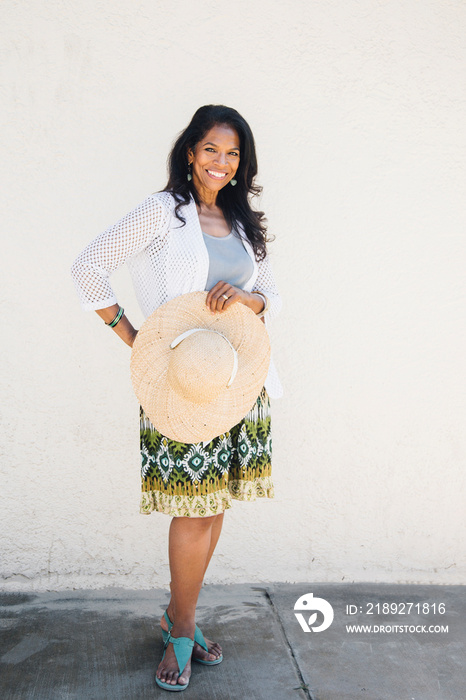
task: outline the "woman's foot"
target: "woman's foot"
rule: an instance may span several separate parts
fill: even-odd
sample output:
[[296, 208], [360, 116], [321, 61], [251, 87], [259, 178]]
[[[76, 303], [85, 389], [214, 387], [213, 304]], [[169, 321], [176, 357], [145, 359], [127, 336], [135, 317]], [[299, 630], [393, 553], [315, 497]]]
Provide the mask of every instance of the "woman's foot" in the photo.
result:
[[[179, 668], [175, 653], [173, 644], [169, 643], [165, 651], [164, 656], [157, 669], [156, 675], [159, 680], [170, 685], [188, 685], [191, 674], [191, 659], [188, 660], [183, 670]], [[171, 631], [174, 638], [185, 637], [194, 638], [194, 630], [192, 625], [186, 626], [173, 626]]]
[[[217, 643], [212, 641], [205, 637], [204, 637], [208, 650], [206, 650], [195, 641], [192, 657], [196, 659], [203, 661], [216, 661], [222, 654], [222, 647]], [[170, 631], [168, 628], [168, 624], [163, 614], [160, 622], [162, 629], [166, 632]], [[169, 605], [167, 609], [167, 614], [170, 620], [173, 620], [174, 615]], [[171, 631], [173, 632], [173, 627]]]

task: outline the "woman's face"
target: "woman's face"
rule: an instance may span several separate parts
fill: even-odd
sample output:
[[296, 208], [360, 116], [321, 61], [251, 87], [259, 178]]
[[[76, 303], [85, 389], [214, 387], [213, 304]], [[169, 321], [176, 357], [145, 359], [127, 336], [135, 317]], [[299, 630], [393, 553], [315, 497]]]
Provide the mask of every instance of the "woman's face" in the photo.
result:
[[192, 171], [193, 183], [200, 196], [204, 193], [210, 198], [233, 179], [239, 166], [240, 158], [240, 141], [237, 132], [228, 125], [215, 125], [195, 147], [194, 151], [188, 150], [188, 162], [192, 164]]

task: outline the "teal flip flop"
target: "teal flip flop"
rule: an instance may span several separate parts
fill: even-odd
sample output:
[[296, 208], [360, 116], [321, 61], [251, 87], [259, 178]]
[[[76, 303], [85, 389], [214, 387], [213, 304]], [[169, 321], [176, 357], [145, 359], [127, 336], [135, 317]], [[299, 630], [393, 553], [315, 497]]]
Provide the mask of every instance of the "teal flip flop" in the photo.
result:
[[[181, 674], [190, 658], [191, 658], [194, 641], [187, 637], [172, 637], [169, 632], [164, 647], [164, 652], [162, 658], [163, 661], [169, 643], [172, 643], [176, 659], [179, 669], [179, 673]], [[171, 691], [184, 691], [190, 683], [173, 685], [160, 680], [156, 675], [155, 680], [157, 685], [162, 688]]]
[[[196, 623], [195, 629], [194, 642], [198, 643], [208, 654], [209, 652], [205, 639], [200, 629]], [[223, 661], [223, 653], [217, 659], [209, 661], [210, 660], [204, 660], [194, 657], [194, 660], [199, 663], [205, 665], [217, 665]], [[169, 636], [169, 633], [173, 626], [173, 624], [170, 619], [168, 615], [167, 611], [165, 611], [164, 616], [168, 626], [168, 632], [162, 629], [162, 636], [165, 643]]]

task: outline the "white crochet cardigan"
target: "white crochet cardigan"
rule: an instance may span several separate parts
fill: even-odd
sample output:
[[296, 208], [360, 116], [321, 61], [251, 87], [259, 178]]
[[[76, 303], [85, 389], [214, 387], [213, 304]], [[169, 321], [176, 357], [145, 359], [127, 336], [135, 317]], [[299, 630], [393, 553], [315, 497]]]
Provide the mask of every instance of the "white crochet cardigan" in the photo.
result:
[[[182, 294], [205, 289], [209, 266], [209, 259], [194, 200], [181, 208], [180, 213], [186, 221], [185, 227], [174, 214], [176, 202], [169, 192], [161, 192], [150, 195], [119, 221], [96, 237], [77, 257], [72, 266], [72, 275], [84, 310], [97, 310], [116, 304], [117, 300], [108, 279], [112, 272], [126, 262], [130, 270], [136, 295], [145, 319], [162, 304]], [[254, 252], [248, 240], [243, 235], [243, 240], [254, 266], [253, 273], [244, 288], [247, 292], [256, 290], [264, 293], [270, 301], [265, 318], [267, 324], [281, 309], [281, 300], [276, 287], [268, 257], [258, 263], [255, 259]], [[282, 388], [272, 361], [265, 386], [272, 399], [281, 396]]]

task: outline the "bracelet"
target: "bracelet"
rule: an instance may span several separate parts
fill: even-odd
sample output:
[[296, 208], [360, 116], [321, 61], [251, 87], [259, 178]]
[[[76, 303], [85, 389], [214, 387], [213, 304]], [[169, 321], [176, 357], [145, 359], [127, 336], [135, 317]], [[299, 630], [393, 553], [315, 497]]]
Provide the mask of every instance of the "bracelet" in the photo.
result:
[[264, 316], [268, 309], [269, 305], [269, 301], [267, 297], [262, 293], [257, 291], [254, 291], [251, 293], [256, 294], [262, 298], [264, 302], [264, 307], [262, 311], [255, 315], [259, 318], [261, 318]]
[[122, 317], [124, 313], [124, 309], [123, 307], [119, 307], [119, 309], [116, 315], [112, 321], [105, 324], [111, 328], [113, 328], [118, 324]]

